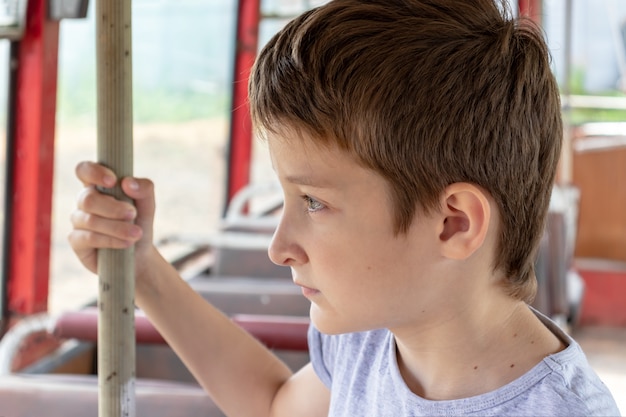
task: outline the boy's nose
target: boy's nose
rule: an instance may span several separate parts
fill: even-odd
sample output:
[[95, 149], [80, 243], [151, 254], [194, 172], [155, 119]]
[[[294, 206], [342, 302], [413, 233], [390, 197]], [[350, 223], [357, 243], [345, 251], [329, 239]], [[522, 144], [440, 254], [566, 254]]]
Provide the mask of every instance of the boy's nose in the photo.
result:
[[279, 225], [275, 231], [268, 250], [268, 254], [271, 261], [277, 265], [286, 266], [296, 266], [307, 262], [308, 258], [304, 250], [291, 235], [293, 234], [294, 230], [288, 227], [284, 222], [284, 218], [281, 218]]

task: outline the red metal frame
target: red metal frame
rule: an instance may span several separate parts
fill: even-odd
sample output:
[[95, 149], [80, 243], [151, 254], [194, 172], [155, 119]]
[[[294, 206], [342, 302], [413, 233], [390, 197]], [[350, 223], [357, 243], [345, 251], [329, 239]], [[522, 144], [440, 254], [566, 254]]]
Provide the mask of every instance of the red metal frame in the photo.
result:
[[[309, 326], [309, 317], [303, 317], [268, 315], [235, 315], [231, 319], [235, 323], [248, 332], [268, 347], [281, 350], [307, 351], [308, 347], [307, 338], [307, 333]], [[57, 319], [53, 330], [54, 335], [61, 339], [75, 339], [86, 341], [96, 342], [98, 338], [97, 326], [98, 322], [98, 313], [96, 308], [88, 308], [83, 310], [66, 312]], [[135, 333], [138, 344], [163, 344], [167, 343], [145, 315], [139, 314], [135, 316]]]
[[58, 42], [59, 36], [59, 23], [47, 19], [47, 0], [30, 0], [28, 4], [24, 36], [19, 45], [16, 96], [14, 103], [9, 104], [15, 108], [15, 134], [12, 155], [6, 155], [13, 160], [13, 171], [10, 176], [13, 180], [13, 191], [9, 203], [12, 219], [9, 254], [8, 295], [8, 307], [10, 314], [15, 316], [26, 315], [47, 310], [49, 278], [51, 216], [54, 154], [54, 142], [56, 107]]
[[520, 15], [530, 17], [534, 21], [541, 24], [542, 4], [542, 0], [518, 0], [518, 4]]
[[257, 54], [258, 44], [258, 29], [260, 18], [260, 0], [238, 0], [236, 41], [232, 97], [232, 107], [228, 163], [227, 188], [227, 194], [226, 205], [235, 194], [249, 183], [250, 177], [250, 165], [252, 149], [252, 133], [248, 102], [248, 93], [247, 89], [249, 75]]
[[574, 266], [582, 278], [585, 284], [585, 292], [580, 310], [579, 326], [605, 326], [622, 327], [626, 326], [626, 263], [622, 262], [603, 259], [576, 259]]

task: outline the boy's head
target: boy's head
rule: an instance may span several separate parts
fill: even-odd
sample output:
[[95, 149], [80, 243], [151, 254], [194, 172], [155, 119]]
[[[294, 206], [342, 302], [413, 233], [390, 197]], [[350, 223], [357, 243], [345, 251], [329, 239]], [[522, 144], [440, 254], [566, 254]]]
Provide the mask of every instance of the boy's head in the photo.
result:
[[529, 22], [512, 19], [506, 5], [487, 0], [334, 0], [295, 19], [269, 41], [259, 56], [250, 80], [251, 113], [256, 127], [261, 132], [285, 126], [304, 130], [321, 143], [348, 151], [363, 165], [379, 173], [389, 184], [395, 209], [395, 226], [398, 233], [406, 232], [417, 212], [427, 213], [438, 209], [441, 193], [450, 184], [461, 182], [476, 184], [488, 192], [497, 204], [501, 221], [494, 268], [503, 270], [508, 278], [507, 291], [515, 297], [528, 300], [534, 295], [535, 282], [533, 268], [536, 249], [542, 233], [561, 145], [562, 132], [558, 87], [550, 69], [548, 52], [539, 30]]

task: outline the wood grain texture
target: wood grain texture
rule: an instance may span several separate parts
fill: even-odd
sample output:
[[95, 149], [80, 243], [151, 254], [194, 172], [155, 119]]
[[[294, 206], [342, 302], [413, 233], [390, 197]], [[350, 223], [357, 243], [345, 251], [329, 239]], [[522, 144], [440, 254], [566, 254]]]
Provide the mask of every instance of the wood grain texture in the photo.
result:
[[[120, 179], [132, 175], [133, 158], [132, 73], [132, 49], [131, 0], [97, 0], [96, 8], [97, 103], [98, 161], [112, 169]], [[99, 313], [98, 379], [99, 383], [99, 417], [135, 417], [135, 359], [134, 316], [134, 250], [130, 248], [125, 250], [101, 249], [98, 256], [99, 293], [98, 303]], [[111, 189], [101, 190], [119, 199], [127, 199], [118, 184]]]

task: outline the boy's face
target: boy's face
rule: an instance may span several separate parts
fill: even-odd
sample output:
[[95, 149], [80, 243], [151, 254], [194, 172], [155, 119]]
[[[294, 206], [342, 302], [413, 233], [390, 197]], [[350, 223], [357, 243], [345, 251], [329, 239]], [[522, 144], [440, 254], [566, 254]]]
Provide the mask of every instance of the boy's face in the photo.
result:
[[284, 211], [268, 252], [273, 262], [291, 267], [294, 282], [302, 287], [304, 295], [311, 301], [311, 318], [320, 331], [327, 333], [340, 333], [379, 328], [414, 326], [444, 307], [449, 285], [436, 272], [443, 262], [437, 252], [436, 240], [440, 232], [435, 217], [417, 214], [407, 234], [395, 235], [391, 203], [388, 184], [380, 175], [359, 165], [344, 151], [316, 146], [309, 138], [270, 134], [268, 140], [271, 159], [284, 192]]

